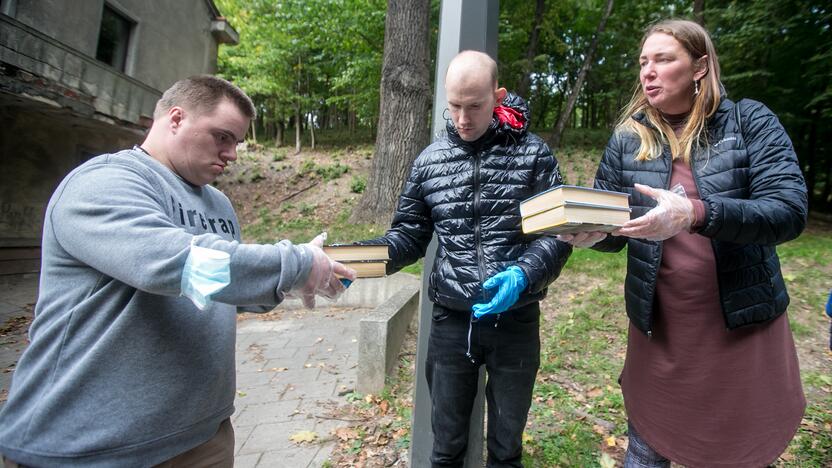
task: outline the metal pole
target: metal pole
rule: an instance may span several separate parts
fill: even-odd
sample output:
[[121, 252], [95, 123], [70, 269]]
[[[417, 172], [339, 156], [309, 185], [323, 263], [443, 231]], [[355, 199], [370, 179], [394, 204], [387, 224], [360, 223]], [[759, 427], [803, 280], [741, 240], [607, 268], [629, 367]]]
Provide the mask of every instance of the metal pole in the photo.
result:
[[[444, 136], [447, 101], [444, 86], [444, 75], [450, 60], [459, 52], [465, 50], [480, 50], [497, 59], [499, 0], [443, 0], [441, 4], [439, 35], [437, 50], [435, 87], [432, 124], [432, 134], [434, 140]], [[429, 275], [433, 267], [437, 246], [437, 241], [435, 233], [425, 255], [422, 277], [422, 293], [420, 297], [420, 312], [416, 359], [416, 378], [413, 401], [414, 405], [411, 435], [410, 466], [414, 468], [430, 467], [430, 456], [433, 438], [431, 423], [432, 408], [425, 373], [428, 340], [432, 319], [432, 304], [424, 293], [429, 287]], [[468, 446], [465, 463], [468, 468], [483, 466], [484, 400], [485, 370], [480, 368], [479, 389], [471, 417]]]

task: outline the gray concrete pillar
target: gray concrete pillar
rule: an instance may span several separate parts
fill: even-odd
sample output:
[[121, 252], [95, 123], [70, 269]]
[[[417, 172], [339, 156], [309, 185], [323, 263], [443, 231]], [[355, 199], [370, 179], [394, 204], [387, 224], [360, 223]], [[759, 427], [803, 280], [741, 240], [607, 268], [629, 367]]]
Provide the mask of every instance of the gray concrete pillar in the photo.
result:
[[[444, 134], [447, 103], [444, 86], [444, 75], [450, 60], [459, 52], [465, 50], [478, 50], [486, 52], [497, 60], [497, 50], [499, 7], [499, 0], [443, 0], [441, 4], [439, 36], [437, 51], [435, 88], [433, 108], [432, 135], [435, 140]], [[425, 293], [428, 289], [429, 274], [432, 269], [437, 246], [435, 233], [424, 259], [419, 324], [413, 418], [411, 434], [410, 467], [415, 468], [429, 467], [433, 435], [431, 428], [431, 404], [425, 374], [425, 364], [430, 327], [432, 304]], [[465, 466], [469, 468], [483, 466], [483, 438], [485, 370], [481, 367], [479, 390], [471, 418], [468, 449]]]

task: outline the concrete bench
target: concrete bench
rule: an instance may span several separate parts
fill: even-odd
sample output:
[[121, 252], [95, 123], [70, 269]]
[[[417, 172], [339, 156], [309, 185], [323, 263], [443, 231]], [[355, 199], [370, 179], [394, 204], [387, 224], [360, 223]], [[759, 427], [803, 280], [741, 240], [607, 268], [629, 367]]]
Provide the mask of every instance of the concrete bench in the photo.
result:
[[366, 317], [361, 319], [359, 327], [359, 341], [358, 368], [356, 390], [361, 393], [376, 394], [382, 390], [385, 384], [385, 379], [394, 369], [400, 349], [408, 329], [419, 308], [419, 286], [415, 284], [405, 284], [395, 294], [377, 307]]

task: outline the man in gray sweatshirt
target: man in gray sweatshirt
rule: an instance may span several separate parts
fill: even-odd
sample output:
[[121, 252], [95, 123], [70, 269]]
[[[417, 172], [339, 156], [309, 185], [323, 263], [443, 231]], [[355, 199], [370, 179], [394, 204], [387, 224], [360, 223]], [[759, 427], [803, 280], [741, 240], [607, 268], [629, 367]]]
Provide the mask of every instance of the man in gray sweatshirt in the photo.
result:
[[178, 82], [165, 92], [157, 105], [152, 126], [142, 146], [96, 157], [71, 172], [55, 190], [45, 213], [39, 298], [29, 334], [30, 345], [17, 364], [9, 396], [0, 414], [0, 452], [6, 465], [57, 466], [232, 466], [234, 439], [230, 423], [235, 395], [235, 313], [238, 306], [275, 306], [291, 293], [313, 306], [315, 294], [332, 298], [344, 291], [338, 276], [354, 279], [354, 272], [331, 260], [320, 250], [320, 241], [296, 246], [285, 240], [273, 245], [241, 244], [239, 221], [227, 197], [209, 184], [236, 158], [236, 144], [243, 139], [255, 109], [249, 98], [232, 84], [212, 76], [196, 76]]

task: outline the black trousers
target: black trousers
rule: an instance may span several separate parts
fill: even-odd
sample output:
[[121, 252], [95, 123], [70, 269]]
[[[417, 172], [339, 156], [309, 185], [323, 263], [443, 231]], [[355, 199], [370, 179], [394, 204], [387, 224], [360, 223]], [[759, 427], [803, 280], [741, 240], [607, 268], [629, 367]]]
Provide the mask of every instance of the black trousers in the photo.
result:
[[488, 467], [522, 467], [522, 436], [531, 402], [532, 393], [540, 359], [539, 318], [539, 303], [533, 303], [514, 310], [507, 311], [499, 316], [486, 316], [472, 323], [472, 313], [449, 310], [434, 304], [426, 366], [426, 375], [432, 402], [432, 426], [434, 438], [431, 460], [433, 467], [462, 467], [468, 442], [469, 421], [477, 391], [479, 367], [485, 364], [487, 373], [486, 396], [488, 413], [487, 434]]

